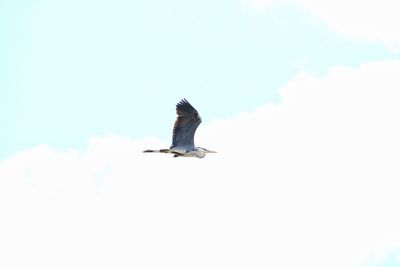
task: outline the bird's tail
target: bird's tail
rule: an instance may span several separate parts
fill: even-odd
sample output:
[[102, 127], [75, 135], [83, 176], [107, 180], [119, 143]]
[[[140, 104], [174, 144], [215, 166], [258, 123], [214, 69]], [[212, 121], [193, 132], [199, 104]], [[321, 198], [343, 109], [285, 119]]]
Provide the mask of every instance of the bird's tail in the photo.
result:
[[144, 150], [143, 153], [171, 153], [171, 150], [169, 149], [163, 149], [155, 150], [151, 150], [147, 149], [149, 150]]

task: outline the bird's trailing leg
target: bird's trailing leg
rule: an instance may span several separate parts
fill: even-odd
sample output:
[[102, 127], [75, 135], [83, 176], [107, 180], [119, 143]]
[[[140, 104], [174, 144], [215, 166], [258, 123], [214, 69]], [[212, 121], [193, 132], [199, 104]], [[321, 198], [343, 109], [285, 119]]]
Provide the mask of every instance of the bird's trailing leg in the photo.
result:
[[151, 150], [147, 149], [149, 150], [144, 150], [143, 153], [167, 153], [174, 154], [174, 157], [182, 156], [183, 154], [178, 152], [171, 149], [163, 149], [155, 150]]
[[169, 150], [171, 149], [163, 149], [155, 150], [151, 150], [147, 149], [149, 150], [144, 150], [143, 153], [171, 153], [173, 152]]

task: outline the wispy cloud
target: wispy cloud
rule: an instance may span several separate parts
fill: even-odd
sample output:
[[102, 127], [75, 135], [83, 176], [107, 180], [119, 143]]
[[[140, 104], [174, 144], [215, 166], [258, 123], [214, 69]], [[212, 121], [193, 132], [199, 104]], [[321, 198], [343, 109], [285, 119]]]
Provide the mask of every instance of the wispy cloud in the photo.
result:
[[400, 50], [400, 34], [396, 26], [400, 24], [400, 19], [396, 11], [398, 8], [398, 2], [393, 0], [375, 1], [368, 2], [359, 0], [343, 1], [345, 0], [335, 1], [323, 1], [301, 0], [296, 0], [297, 3], [321, 17], [325, 22], [335, 30], [339, 32], [353, 37], [370, 41], [375, 41], [382, 42], [392, 49]]
[[5, 256], [0, 259], [2, 265], [26, 266], [39, 263], [43, 266], [133, 266], [158, 266], [162, 265], [187, 266], [295, 266], [354, 266], [378, 255], [384, 255], [400, 244], [400, 219], [396, 213], [400, 200], [398, 189], [400, 150], [398, 119], [399, 109], [400, 61], [387, 61], [366, 64], [357, 69], [335, 67], [323, 79], [301, 73], [281, 89], [282, 103], [278, 105], [268, 105], [231, 119], [211, 122], [200, 127], [197, 136], [198, 145], [217, 150], [218, 154], [202, 159], [172, 158], [166, 155], [149, 155], [140, 153], [144, 148], [169, 146], [154, 139], [136, 141], [116, 136], [91, 138], [86, 151], [59, 151], [44, 145], [29, 151], [21, 152], [0, 164], [0, 206], [3, 218], [0, 224], [1, 244]]
[[244, 6], [260, 11], [265, 10], [275, 4], [282, 3], [298, 5], [315, 14], [334, 30], [350, 37], [363, 40], [384, 43], [387, 47], [395, 52], [399, 51], [400, 47], [400, 34], [397, 27], [400, 23], [400, 19], [397, 13], [398, 6], [398, 2], [393, 0], [373, 1], [352, 0], [326, 1], [300, 0], [286, 1], [288, 0], [243, 0]]

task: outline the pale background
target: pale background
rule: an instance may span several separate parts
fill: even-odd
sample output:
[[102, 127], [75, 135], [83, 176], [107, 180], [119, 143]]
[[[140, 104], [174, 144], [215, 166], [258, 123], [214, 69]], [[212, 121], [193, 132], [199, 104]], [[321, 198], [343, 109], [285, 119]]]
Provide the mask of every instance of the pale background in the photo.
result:
[[[399, 167], [400, 155], [400, 41], [398, 1], [228, 0], [95, 1], [91, 0], [22, 0], [0, 2], [0, 266], [331, 266], [392, 267], [400, 265]], [[170, 144], [176, 102], [186, 97], [202, 115], [203, 123], [196, 134], [196, 144], [218, 152], [203, 159], [173, 158], [168, 155], [141, 154], [142, 149], [168, 148]]]

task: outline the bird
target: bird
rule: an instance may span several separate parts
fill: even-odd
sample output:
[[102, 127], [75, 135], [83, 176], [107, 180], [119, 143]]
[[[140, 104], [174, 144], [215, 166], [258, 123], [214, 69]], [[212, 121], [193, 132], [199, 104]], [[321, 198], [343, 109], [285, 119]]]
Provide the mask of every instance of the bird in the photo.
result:
[[194, 143], [194, 137], [196, 130], [202, 121], [201, 117], [195, 108], [183, 97], [176, 105], [176, 111], [177, 117], [173, 127], [173, 131], [172, 144], [169, 149], [149, 150], [144, 150], [143, 153], [167, 153], [174, 154], [174, 157], [191, 157], [204, 158], [207, 153], [217, 153], [217, 152], [200, 147], [196, 147]]

